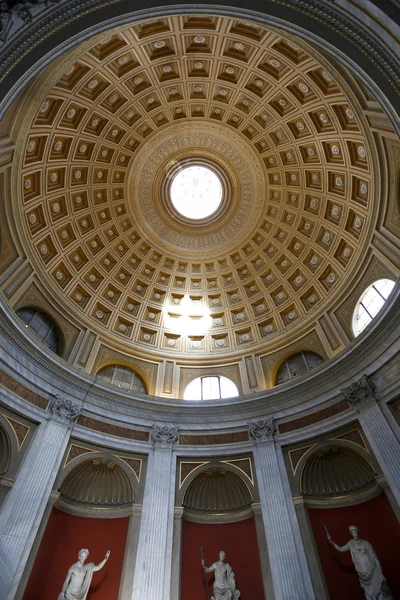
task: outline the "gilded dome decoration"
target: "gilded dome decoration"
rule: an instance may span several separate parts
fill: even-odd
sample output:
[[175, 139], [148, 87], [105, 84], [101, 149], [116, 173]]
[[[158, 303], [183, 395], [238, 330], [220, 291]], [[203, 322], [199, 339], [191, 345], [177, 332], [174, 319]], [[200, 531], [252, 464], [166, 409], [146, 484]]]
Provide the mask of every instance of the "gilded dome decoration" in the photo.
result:
[[[12, 169], [13, 208], [23, 250], [48, 302], [76, 328], [86, 327], [101, 352], [90, 361], [93, 374], [105, 363], [131, 360], [134, 367], [142, 360], [158, 363], [169, 360], [215, 366], [221, 357], [234, 364], [249, 352], [262, 361], [294, 343], [293, 351], [317, 351], [325, 360], [348, 341], [324, 321], [326, 313], [341, 303], [354, 279], [366, 265], [368, 250], [375, 231], [380, 197], [376, 147], [367, 119], [349, 81], [312, 47], [275, 29], [218, 16], [207, 17], [204, 31], [195, 31], [191, 16], [164, 16], [161, 28], [152, 28], [146, 20], [101, 33], [70, 51], [38, 78], [21, 100], [14, 127], [18, 139]], [[190, 191], [178, 181], [193, 169], [202, 169], [213, 179], [217, 192], [203, 192], [214, 205], [197, 219], [182, 209], [189, 197], [198, 210], [202, 203], [198, 178], [192, 178]], [[179, 185], [181, 209], [173, 202]], [[326, 338], [337, 337], [325, 353]], [[204, 43], [197, 44], [194, 38], [201, 33]]]

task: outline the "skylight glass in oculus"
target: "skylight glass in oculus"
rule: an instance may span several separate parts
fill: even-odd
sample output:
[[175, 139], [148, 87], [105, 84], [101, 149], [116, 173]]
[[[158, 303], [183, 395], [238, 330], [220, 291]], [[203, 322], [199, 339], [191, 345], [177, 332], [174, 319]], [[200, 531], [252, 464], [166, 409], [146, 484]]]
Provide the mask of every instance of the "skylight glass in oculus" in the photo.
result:
[[222, 199], [222, 186], [219, 177], [210, 169], [204, 166], [198, 165], [184, 167], [174, 178], [170, 190], [170, 195], [172, 203], [176, 210], [183, 216], [190, 219], [197, 220], [203, 219], [211, 215], [217, 210], [221, 203]]

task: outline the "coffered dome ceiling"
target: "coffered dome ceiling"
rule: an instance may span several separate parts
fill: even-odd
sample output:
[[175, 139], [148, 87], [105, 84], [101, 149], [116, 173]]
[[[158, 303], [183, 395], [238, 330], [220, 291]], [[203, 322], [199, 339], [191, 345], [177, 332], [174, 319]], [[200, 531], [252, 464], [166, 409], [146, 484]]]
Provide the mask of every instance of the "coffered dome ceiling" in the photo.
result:
[[[177, 16], [129, 25], [101, 35], [75, 49], [40, 76], [27, 94], [15, 153], [12, 184], [16, 220], [23, 249], [48, 292], [71, 318], [98, 334], [104, 342], [133, 356], [151, 355], [209, 357], [280, 347], [289, 334], [297, 337], [311, 331], [317, 319], [341, 297], [359, 269], [375, 229], [379, 196], [374, 142], [366, 120], [347, 83], [316, 50], [276, 30], [215, 16]], [[218, 176], [223, 189], [220, 207], [206, 218], [195, 221], [179, 214], [171, 203], [170, 189], [174, 176], [188, 165], [205, 165]]]

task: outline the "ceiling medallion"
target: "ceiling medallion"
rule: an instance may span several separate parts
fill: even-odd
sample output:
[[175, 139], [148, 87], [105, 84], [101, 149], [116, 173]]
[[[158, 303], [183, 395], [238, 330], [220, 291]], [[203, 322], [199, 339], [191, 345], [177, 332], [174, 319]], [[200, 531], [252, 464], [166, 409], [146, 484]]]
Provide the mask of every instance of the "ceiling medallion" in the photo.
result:
[[[252, 154], [243, 140], [223, 127], [207, 127], [192, 124], [190, 132], [173, 126], [144, 146], [143, 152], [139, 152], [131, 168], [130, 203], [136, 221], [145, 236], [161, 248], [198, 257], [198, 252], [214, 254], [228, 251], [253, 233], [265, 208], [267, 186], [258, 157]], [[184, 214], [174, 205], [171, 194], [181, 173], [189, 173], [189, 168], [201, 167], [221, 188], [214, 202], [214, 209], [197, 219]], [[190, 194], [194, 198], [201, 194], [200, 190], [193, 191], [194, 186], [192, 177]]]

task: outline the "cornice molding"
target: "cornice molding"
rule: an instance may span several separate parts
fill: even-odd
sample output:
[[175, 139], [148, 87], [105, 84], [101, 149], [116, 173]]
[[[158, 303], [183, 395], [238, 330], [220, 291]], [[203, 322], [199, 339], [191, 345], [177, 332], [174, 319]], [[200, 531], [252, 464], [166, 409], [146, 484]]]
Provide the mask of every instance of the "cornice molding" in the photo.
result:
[[[17, 357], [15, 350], [20, 353], [20, 361], [23, 365], [27, 360], [33, 372], [42, 371], [50, 376], [54, 391], [59, 384], [61, 389], [67, 389], [75, 399], [90, 399], [90, 412], [92, 416], [96, 413], [95, 406], [97, 400], [101, 415], [102, 410], [101, 403], [109, 411], [111, 406], [129, 408], [137, 414], [142, 411], [143, 416], [163, 417], [167, 416], [170, 422], [180, 423], [189, 418], [201, 417], [204, 423], [215, 423], [215, 416], [240, 415], [245, 424], [255, 415], [262, 416], [308, 400], [312, 394], [321, 396], [321, 389], [326, 390], [330, 383], [335, 390], [339, 381], [344, 381], [347, 373], [351, 376], [352, 369], [379, 348], [383, 348], [385, 342], [400, 325], [400, 305], [395, 301], [398, 294], [394, 293], [391, 305], [384, 309], [382, 315], [376, 318], [376, 322], [368, 337], [361, 336], [337, 357], [302, 381], [292, 383], [289, 390], [272, 388], [248, 397], [241, 397], [229, 403], [208, 403], [202, 406], [192, 401], [189, 405], [183, 401], [169, 401], [163, 398], [149, 397], [124, 399], [120, 393], [113, 394], [96, 389], [94, 379], [78, 371], [74, 372], [71, 366], [54, 356], [45, 356], [44, 350], [21, 334], [16, 323], [11, 322], [12, 310], [0, 299], [4, 309], [0, 315], [0, 329], [13, 349], [11, 364]], [[3, 343], [3, 361], [7, 364], [7, 349]], [[36, 386], [35, 382], [30, 380], [30, 387]], [[143, 419], [137, 415], [137, 423]], [[337, 388], [337, 396], [341, 392]], [[319, 405], [317, 400], [314, 406]]]
[[107, 519], [120, 518], [133, 515], [138, 516], [140, 515], [133, 505], [126, 506], [122, 508], [107, 508], [85, 507], [72, 504], [66, 501], [61, 496], [56, 502], [55, 507], [60, 510], [69, 514], [86, 518]]
[[250, 518], [253, 514], [253, 510], [252, 506], [251, 506], [243, 510], [237, 512], [214, 514], [204, 514], [190, 511], [185, 509], [183, 513], [183, 518], [184, 520], [196, 523], [213, 523], [217, 524], [226, 523], [233, 523], [242, 521]]

